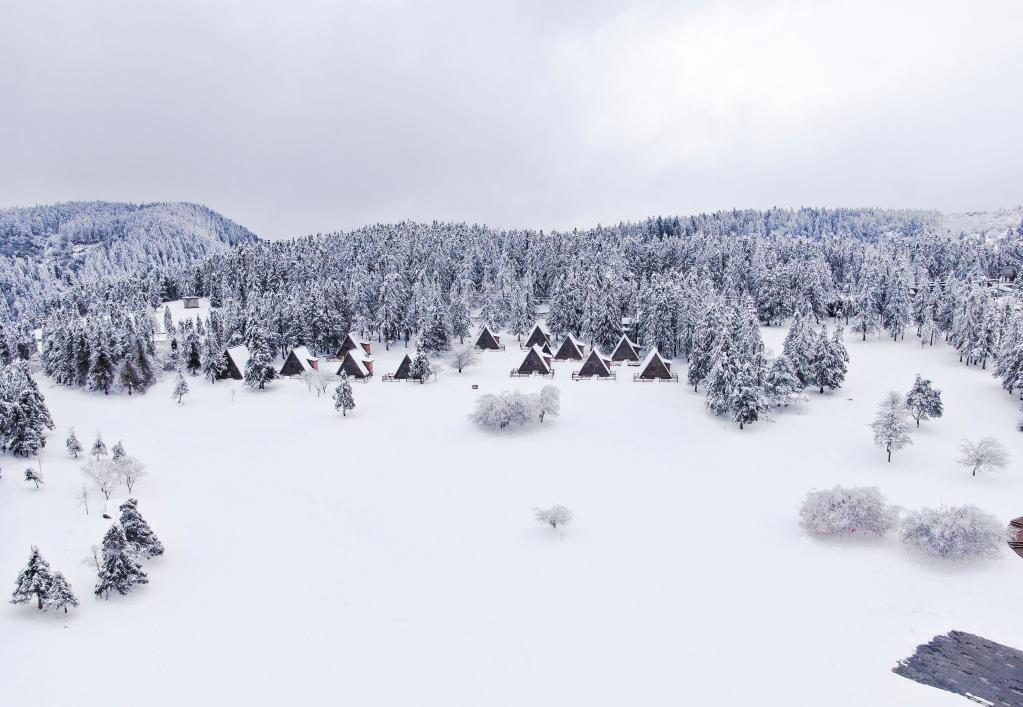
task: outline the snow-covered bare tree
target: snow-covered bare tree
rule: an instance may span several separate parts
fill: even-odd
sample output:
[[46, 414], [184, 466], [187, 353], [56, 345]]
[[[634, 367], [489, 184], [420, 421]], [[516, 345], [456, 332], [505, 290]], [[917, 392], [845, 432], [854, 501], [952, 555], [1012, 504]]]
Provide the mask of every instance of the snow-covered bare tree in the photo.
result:
[[560, 392], [558, 388], [552, 385], [545, 385], [540, 391], [537, 402], [538, 418], [542, 424], [546, 415], [557, 416], [560, 414]]
[[937, 509], [926, 508], [910, 513], [903, 519], [900, 530], [901, 540], [909, 546], [946, 560], [958, 560], [997, 557], [1008, 540], [1008, 527], [992, 515], [973, 506], [965, 505], [956, 507], [945, 507]]
[[124, 456], [116, 461], [112, 460], [118, 481], [125, 486], [129, 494], [133, 493], [134, 487], [138, 480], [147, 475], [144, 465], [134, 457]]
[[1003, 444], [993, 437], [984, 437], [975, 443], [967, 439], [963, 439], [960, 444], [960, 452], [957, 463], [965, 468], [970, 469], [974, 477], [979, 472], [994, 472], [1003, 470], [1008, 466], [1010, 457], [1009, 452]]
[[879, 489], [872, 487], [844, 487], [837, 485], [831, 489], [812, 491], [808, 493], [800, 510], [801, 523], [808, 532], [815, 535], [846, 535], [858, 533], [866, 533], [880, 536], [895, 528], [899, 519], [898, 508], [890, 505]]
[[880, 405], [874, 420], [871, 424], [874, 436], [874, 444], [887, 452], [887, 462], [891, 461], [892, 452], [902, 449], [912, 444], [909, 434], [909, 426], [906, 419], [907, 413], [903, 403], [903, 397], [895, 391], [890, 391]]
[[175, 386], [172, 392], [172, 398], [176, 400], [179, 405], [181, 405], [184, 397], [189, 393], [189, 387], [186, 379], [179, 373]]
[[534, 508], [534, 516], [538, 522], [556, 529], [570, 523], [573, 518], [573, 514], [571, 510], [560, 504], [555, 504], [547, 508]]
[[71, 428], [66, 441], [66, 447], [69, 454], [72, 458], [77, 459], [82, 450], [82, 446], [76, 436], [73, 428]]
[[35, 484], [35, 488], [38, 489], [41, 484], [45, 483], [41, 475], [38, 471], [31, 468], [27, 468], [24, 473], [24, 480]]
[[[83, 467], [83, 473], [90, 484], [103, 498], [105, 502], [109, 500], [119, 482], [117, 471], [117, 464], [108, 459], [94, 459], [87, 462]], [[104, 502], [104, 511], [106, 504]]]
[[479, 355], [474, 348], [470, 347], [469, 348], [455, 349], [448, 358], [448, 363], [460, 373], [466, 368], [470, 367], [476, 364], [479, 359]]

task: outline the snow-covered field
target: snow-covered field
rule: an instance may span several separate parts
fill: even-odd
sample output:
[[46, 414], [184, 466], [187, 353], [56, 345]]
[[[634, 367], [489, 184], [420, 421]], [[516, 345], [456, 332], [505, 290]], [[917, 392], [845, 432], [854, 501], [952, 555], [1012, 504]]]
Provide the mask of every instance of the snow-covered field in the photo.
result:
[[[21, 480], [26, 462], [3, 456], [0, 486], [0, 573], [13, 583], [33, 544], [70, 580], [83, 602], [69, 617], [10, 605], [0, 611], [0, 677], [4, 705], [403, 705], [450, 707], [726, 705], [958, 705], [963, 699], [895, 676], [890, 668], [938, 633], [957, 628], [1023, 648], [1023, 615], [1015, 598], [1023, 578], [1023, 561], [1006, 549], [997, 560], [949, 566], [914, 556], [893, 536], [883, 541], [823, 541], [807, 538], [797, 524], [797, 508], [810, 487], [876, 485], [903, 507], [971, 502], [1006, 519], [1023, 514], [1023, 436], [1014, 430], [1015, 403], [988, 374], [961, 365], [951, 348], [851, 338], [847, 385], [743, 431], [704, 412], [703, 397], [682, 384], [636, 384], [623, 366], [617, 382], [571, 382], [572, 364], [560, 363], [553, 382], [562, 389], [562, 415], [541, 426], [499, 434], [476, 430], [465, 419], [478, 393], [537, 389], [549, 381], [508, 378], [520, 350], [483, 354], [480, 366], [427, 385], [379, 382], [406, 350], [375, 351], [378, 380], [354, 387], [357, 409], [346, 419], [298, 380], [277, 380], [264, 393], [194, 378], [183, 407], [172, 403], [170, 376], [143, 396], [103, 396], [41, 384], [57, 424], [41, 461], [45, 484], [39, 491]], [[109, 526], [96, 510], [86, 516], [75, 500], [82, 462], [67, 459], [62, 442], [72, 425], [87, 449], [98, 431], [146, 463], [150, 474], [136, 489], [140, 510], [167, 546], [166, 556], [146, 563], [152, 584], [107, 602], [91, 597], [95, 573], [80, 562]], [[889, 465], [867, 427], [884, 392], [908, 389], [919, 371], [944, 391], [946, 417], [926, 423]], [[953, 462], [960, 437], [999, 437], [1014, 455], [1009, 471], [973, 479]], [[557, 502], [571, 507], [577, 518], [563, 533], [540, 527], [530, 508]], [[778, 351], [784, 330], [767, 329], [767, 344]]]

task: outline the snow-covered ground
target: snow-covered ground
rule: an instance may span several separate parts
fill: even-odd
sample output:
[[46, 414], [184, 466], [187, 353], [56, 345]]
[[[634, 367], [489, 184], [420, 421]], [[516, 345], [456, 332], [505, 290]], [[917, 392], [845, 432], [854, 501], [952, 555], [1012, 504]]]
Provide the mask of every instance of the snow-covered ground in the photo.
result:
[[[83, 604], [68, 617], [19, 606], [0, 608], [1, 703], [86, 707], [128, 702], [141, 705], [405, 705], [448, 707], [728, 705], [958, 705], [962, 699], [891, 674], [894, 663], [937, 634], [957, 628], [1023, 648], [1023, 615], [1015, 598], [1023, 578], [1023, 561], [1006, 549], [1000, 559], [949, 566], [912, 555], [897, 541], [823, 541], [807, 538], [797, 524], [797, 508], [810, 487], [876, 485], [901, 506], [973, 503], [1006, 519], [1023, 514], [1023, 436], [1014, 430], [1015, 403], [988, 374], [961, 365], [949, 347], [850, 339], [850, 373], [844, 388], [742, 431], [704, 412], [703, 397], [682, 384], [636, 384], [623, 366], [617, 382], [571, 382], [573, 364], [559, 363], [554, 383], [562, 389], [563, 414], [542, 426], [495, 435], [472, 428], [466, 418], [478, 393], [537, 389], [549, 381], [508, 378], [519, 349], [483, 354], [480, 366], [430, 384], [380, 383], [379, 375], [393, 370], [405, 349], [375, 350], [377, 379], [354, 387], [357, 409], [346, 419], [298, 380], [277, 380], [263, 393], [195, 378], [183, 407], [171, 402], [169, 376], [145, 395], [108, 397], [41, 384], [57, 424], [42, 458], [43, 489], [21, 481], [25, 461], [0, 458], [0, 573], [13, 583], [33, 544], [71, 581]], [[104, 602], [90, 596], [95, 574], [80, 562], [109, 526], [96, 510], [86, 516], [75, 500], [83, 464], [66, 458], [62, 442], [72, 425], [87, 450], [97, 431], [146, 463], [150, 474], [136, 489], [140, 510], [168, 548], [166, 556], [146, 563], [152, 584]], [[873, 445], [868, 424], [887, 389], [907, 390], [919, 371], [943, 390], [947, 415], [924, 425], [890, 465]], [[994, 435], [1008, 445], [1015, 459], [1005, 473], [973, 479], [953, 462], [960, 438]], [[563, 533], [540, 527], [530, 508], [557, 502], [571, 507], [577, 518]], [[785, 331], [771, 328], [764, 335], [776, 351]]]
[[183, 299], [167, 302], [153, 310], [156, 322], [157, 330], [156, 341], [166, 341], [166, 332], [164, 328], [164, 314], [166, 307], [170, 310], [175, 327], [181, 320], [199, 318], [205, 321], [209, 316], [210, 307], [208, 298], [203, 297], [198, 300], [198, 307], [185, 309]]

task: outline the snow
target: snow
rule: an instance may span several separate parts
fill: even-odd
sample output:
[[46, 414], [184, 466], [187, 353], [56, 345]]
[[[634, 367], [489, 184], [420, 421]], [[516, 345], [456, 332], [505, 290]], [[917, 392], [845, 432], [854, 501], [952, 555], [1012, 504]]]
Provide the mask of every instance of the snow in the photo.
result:
[[[1007, 521], [1023, 514], [1023, 436], [1014, 430], [1017, 403], [988, 374], [961, 365], [950, 347], [850, 338], [850, 372], [845, 386], [743, 430], [705, 412], [703, 395], [686, 386], [647, 386], [623, 378], [598, 386], [569, 380], [582, 362], [555, 363], [555, 380], [507, 378], [521, 352], [483, 352], [478, 365], [421, 386], [356, 386], [356, 409], [344, 418], [299, 380], [276, 380], [260, 392], [234, 381], [190, 380], [192, 392], [179, 407], [172, 399], [170, 374], [144, 395], [106, 397], [40, 383], [57, 423], [41, 461], [46, 484], [38, 490], [21, 480], [27, 461], [0, 456], [0, 579], [11, 589], [34, 544], [70, 582], [83, 603], [68, 616], [0, 605], [0, 659], [4, 704], [98, 707], [125, 695], [151, 706], [323, 704], [516, 707], [711, 704], [956, 706], [963, 699], [898, 677], [890, 669], [935, 635], [958, 628], [1010, 646], [1023, 647], [1023, 615], [1012, 599], [1023, 575], [1023, 561], [1006, 548], [996, 560], [951, 564], [908, 551], [893, 533], [883, 540], [813, 540], [799, 526], [798, 509], [810, 488], [875, 486], [904, 509], [973, 504]], [[150, 471], [136, 488], [140, 511], [168, 550], [144, 565], [151, 582], [125, 598], [93, 599], [94, 572], [80, 562], [108, 529], [97, 497], [88, 516], [76, 504], [83, 461], [66, 457], [63, 440], [72, 425], [87, 449], [97, 431], [124, 444]], [[867, 426], [886, 390], [908, 390], [918, 372], [944, 391], [945, 416], [914, 429], [914, 445], [896, 453], [889, 465]], [[509, 389], [535, 392], [551, 382], [561, 388], [562, 414], [543, 423], [497, 433], [477, 429], [466, 419], [477, 396]], [[1014, 460], [1004, 473], [972, 477], [955, 463], [959, 439], [991, 436], [1006, 444]], [[573, 524], [556, 530], [537, 524], [532, 509], [553, 504], [573, 509]], [[374, 343], [382, 370], [393, 370], [407, 349]], [[767, 345], [780, 352], [784, 329], [765, 329]]]
[[[250, 355], [249, 348], [245, 345], [239, 345], [227, 349], [226, 353], [234, 363], [240, 373], [244, 375]], [[275, 369], [279, 370], [281, 362], [275, 361]]]
[[156, 341], [166, 341], [166, 332], [164, 328], [164, 315], [165, 307], [169, 307], [175, 327], [181, 320], [190, 319], [194, 320], [198, 317], [205, 321], [209, 316], [210, 305], [208, 298], [201, 297], [198, 302], [199, 306], [195, 308], [185, 309], [183, 299], [166, 302], [153, 310], [157, 332]]

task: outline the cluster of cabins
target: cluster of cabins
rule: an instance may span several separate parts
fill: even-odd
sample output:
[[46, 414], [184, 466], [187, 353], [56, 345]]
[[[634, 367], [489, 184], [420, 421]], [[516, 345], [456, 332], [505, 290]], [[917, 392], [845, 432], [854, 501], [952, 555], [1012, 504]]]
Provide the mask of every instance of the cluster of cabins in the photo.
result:
[[[613, 367], [622, 364], [639, 367], [639, 371], [632, 376], [635, 381], [678, 381], [678, 375], [671, 372], [671, 364], [660, 355], [656, 348], [641, 359], [639, 347], [624, 333], [609, 355], [605, 355], [596, 347], [589, 347], [569, 333], [556, 349], [550, 334], [537, 322], [520, 348], [526, 352], [521, 364], [509, 372], [512, 377], [536, 376], [554, 377], [554, 363], [558, 361], [583, 361], [582, 365], [578, 371], [572, 373], [572, 380], [615, 380], [617, 375]], [[480, 350], [505, 350], [501, 337], [484, 324], [474, 346]]]
[[[595, 346], [589, 347], [570, 333], [556, 347], [549, 333], [537, 322], [520, 348], [526, 353], [522, 362], [509, 373], [513, 377], [554, 377], [554, 362], [583, 362], [579, 370], [572, 373], [572, 380], [614, 380], [618, 377], [615, 367], [623, 364], [639, 368], [632, 378], [636, 381], [677, 381], [679, 376], [671, 371], [671, 363], [663, 358], [655, 348], [642, 359], [639, 346], [624, 333], [609, 355], [605, 355]], [[298, 376], [321, 371], [326, 366], [338, 366], [331, 372], [335, 375], [345, 374], [356, 381], [366, 382], [374, 376], [371, 343], [349, 332], [334, 358], [322, 359], [314, 355], [304, 346], [294, 348], [288, 355], [279, 371], [280, 376]], [[242, 380], [250, 354], [245, 345], [228, 348], [224, 353], [225, 366], [220, 378]], [[474, 344], [476, 349], [483, 351], [505, 349], [500, 336], [484, 324]], [[414, 381], [411, 357], [406, 353], [395, 372], [381, 377], [385, 381]]]

